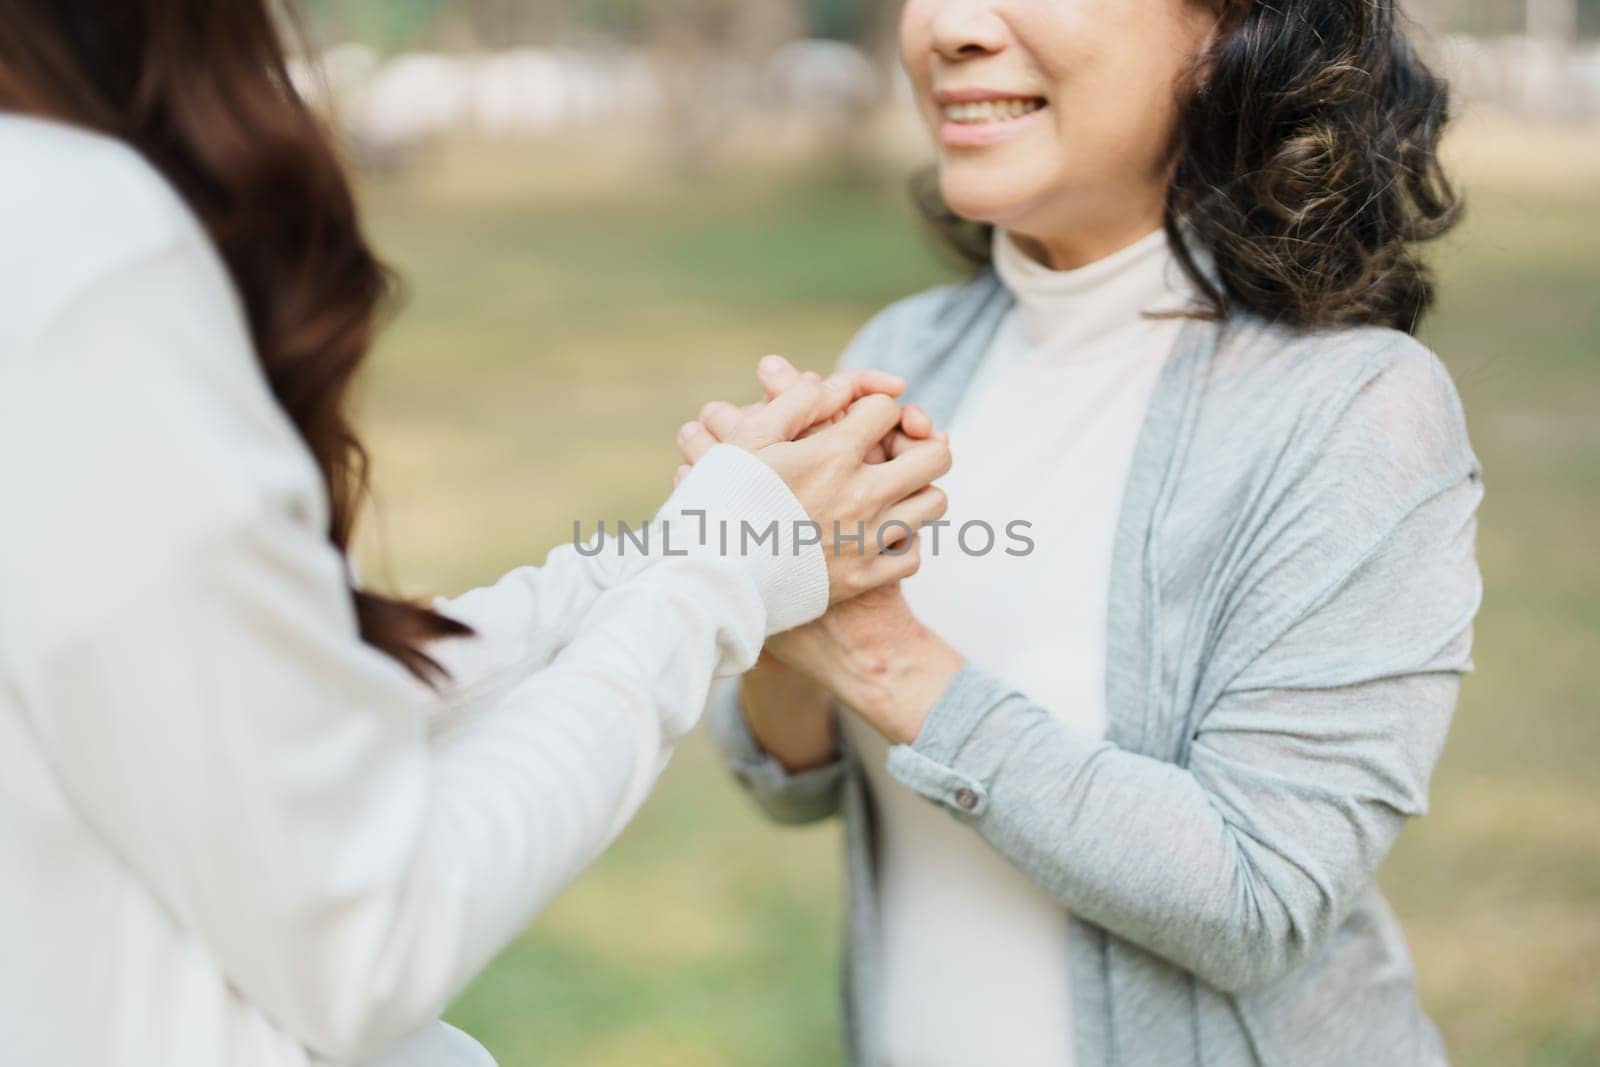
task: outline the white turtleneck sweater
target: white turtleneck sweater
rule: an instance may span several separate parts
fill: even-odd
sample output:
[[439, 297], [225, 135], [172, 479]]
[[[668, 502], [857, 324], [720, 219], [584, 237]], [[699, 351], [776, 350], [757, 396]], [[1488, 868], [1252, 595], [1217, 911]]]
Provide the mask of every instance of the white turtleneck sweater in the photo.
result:
[[[1160, 230], [1081, 270], [1053, 271], [1032, 258], [1003, 232], [994, 240], [995, 269], [1016, 298], [950, 428], [955, 464], [942, 483], [950, 496], [950, 523], [934, 555], [924, 535], [925, 563], [904, 589], [915, 614], [973, 663], [1005, 679], [1088, 736], [1104, 732], [1107, 593], [1114, 533], [1131, 458], [1152, 390], [1183, 320], [1147, 318], [1141, 312], [1181, 307], [1189, 290]], [[1059, 1067], [1073, 1062], [1065, 911], [973, 832], [895, 780], [885, 771], [886, 742], [853, 717], [846, 717], [851, 742], [863, 755], [879, 817], [888, 1061], [896, 1067], [969, 1067], [974, 1063]], [[954, 535], [964, 522], [985, 521], [997, 532], [996, 549], [983, 557], [961, 553]], [[1035, 549], [1024, 557], [1007, 555], [1006, 525], [1026, 520]], [[973, 534], [967, 542], [980, 549], [985, 538]]]

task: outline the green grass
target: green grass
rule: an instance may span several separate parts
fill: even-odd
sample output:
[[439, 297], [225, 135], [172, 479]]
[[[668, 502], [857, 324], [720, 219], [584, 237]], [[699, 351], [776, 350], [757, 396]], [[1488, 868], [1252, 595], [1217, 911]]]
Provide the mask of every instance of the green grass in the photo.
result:
[[[573, 518], [646, 516], [667, 490], [676, 460], [671, 433], [708, 398], [748, 396], [754, 359], [771, 350], [822, 368], [875, 307], [947, 276], [910, 219], [896, 185], [753, 172], [683, 189], [628, 175], [585, 181], [556, 160], [461, 154], [366, 189], [377, 239], [409, 280], [409, 307], [386, 338], [366, 387], [364, 419], [378, 461], [379, 519], [367, 540], [369, 564], [410, 591], [454, 591], [531, 560], [570, 537]], [[1382, 875], [1416, 953], [1425, 999], [1460, 1064], [1576, 1064], [1600, 1061], [1600, 648], [1600, 362], [1600, 163], [1575, 134], [1549, 137], [1509, 160], [1480, 132], [1463, 153], [1470, 222], [1436, 251], [1444, 299], [1426, 335], [1457, 375], [1487, 478], [1479, 548], [1487, 586], [1476, 657], [1426, 818], [1409, 828]], [[616, 847], [502, 956], [451, 1012], [509, 1067], [539, 1064], [820, 1065], [839, 1061], [836, 986], [841, 900], [838, 828], [776, 829], [761, 822], [696, 738], [680, 754], [656, 795]]]

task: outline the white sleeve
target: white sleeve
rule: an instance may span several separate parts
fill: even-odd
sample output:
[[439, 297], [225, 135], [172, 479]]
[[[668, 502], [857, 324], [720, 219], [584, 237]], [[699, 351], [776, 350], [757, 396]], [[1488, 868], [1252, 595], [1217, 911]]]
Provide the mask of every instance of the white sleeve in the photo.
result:
[[[325, 516], [306, 495], [307, 459], [288, 455], [254, 391], [261, 383], [217, 353], [239, 342], [235, 330], [200, 329], [193, 317], [216, 294], [193, 282], [194, 262], [154, 264], [100, 287], [37, 344], [12, 382], [17, 440], [57, 425], [59, 445], [12, 469], [16, 520], [5, 533], [2, 667], [72, 804], [179, 924], [194, 934], [245, 999], [316, 1053], [336, 1061], [360, 1061], [434, 1017], [478, 970], [601, 851], [641, 803], [669, 747], [698, 717], [713, 675], [747, 668], [775, 620], [804, 621], [826, 607], [826, 567], [819, 550], [771, 558], [704, 551], [653, 560], [592, 600], [581, 628], [548, 667], [517, 683], [446, 746], [429, 748], [425, 727], [434, 696], [358, 637], [341, 557], [324, 539]], [[753, 457], [727, 448], [687, 480], [674, 501], [734, 521], [792, 517], [800, 506], [773, 473]]]
[[[694, 474], [657, 513], [649, 527], [622, 533], [614, 526], [580, 544], [565, 544], [551, 551], [542, 566], [525, 566], [511, 571], [494, 584], [448, 599], [436, 599], [434, 609], [473, 628], [472, 639], [445, 638], [430, 644], [427, 651], [449, 674], [429, 723], [435, 738], [444, 740], [503, 699], [510, 687], [545, 667], [576, 637], [599, 598], [659, 561], [680, 558], [683, 552], [743, 558], [754, 569], [769, 607], [767, 633], [779, 632], [817, 617], [827, 605], [826, 561], [798, 536], [810, 519], [786, 487], [754, 458], [730, 446], [717, 446], [697, 464]], [[754, 537], [776, 522], [776, 531], [757, 546]], [[735, 485], [745, 486], [724, 500], [718, 498]], [[746, 539], [740, 521], [748, 522], [754, 532]]]
[[604, 548], [592, 555], [569, 544], [550, 551], [542, 565], [513, 569], [495, 583], [452, 598], [436, 598], [433, 609], [473, 628], [471, 639], [445, 638], [428, 643], [425, 651], [447, 674], [429, 722], [431, 733], [440, 740], [465, 727], [476, 716], [495, 706], [517, 682], [548, 666], [572, 640], [588, 612], [601, 595], [630, 578], [647, 559], [630, 560]]

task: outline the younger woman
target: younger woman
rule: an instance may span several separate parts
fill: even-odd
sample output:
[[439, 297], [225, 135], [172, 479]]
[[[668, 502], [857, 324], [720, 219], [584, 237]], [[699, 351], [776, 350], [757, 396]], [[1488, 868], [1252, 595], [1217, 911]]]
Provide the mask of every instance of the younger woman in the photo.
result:
[[[334, 155], [290, 86], [269, 3], [252, 0], [3, 0], [0, 20], [0, 758], [0, 1063], [31, 1067], [294, 1067], [374, 1058], [423, 1067], [485, 1062], [481, 1047], [432, 1022], [455, 994], [613, 839], [643, 801], [674, 745], [698, 720], [712, 677], [749, 667], [765, 637], [816, 617], [832, 601], [910, 574], [914, 556], [827, 555], [794, 524], [880, 521], [947, 468], [943, 443], [889, 438], [897, 458], [878, 466], [862, 462], [899, 420], [898, 408], [880, 377], [805, 383], [755, 416], [678, 489], [648, 554], [562, 550], [489, 588], [425, 608], [356, 585], [344, 556], [362, 497], [364, 456], [344, 413], [348, 383], [363, 360], [385, 289]], [[700, 523], [778, 527], [782, 551], [696, 542]], [[838, 424], [797, 444], [789, 439], [838, 414]]]

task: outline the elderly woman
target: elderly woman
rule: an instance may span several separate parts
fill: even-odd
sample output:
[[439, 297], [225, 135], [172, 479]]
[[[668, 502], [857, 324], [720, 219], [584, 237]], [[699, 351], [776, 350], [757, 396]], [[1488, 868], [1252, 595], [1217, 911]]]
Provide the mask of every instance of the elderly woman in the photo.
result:
[[[899, 373], [928, 415], [951, 426], [950, 525], [921, 533], [922, 572], [769, 642], [760, 664], [715, 701], [712, 729], [740, 779], [779, 822], [846, 819], [851, 893], [847, 1007], [854, 1060], [922, 1067], [983, 1064], [1423, 1064], [1444, 1062], [1440, 1039], [1417, 1003], [1406, 947], [1373, 879], [1405, 821], [1421, 813], [1468, 658], [1480, 587], [1473, 547], [1480, 478], [1454, 388], [1439, 361], [1411, 337], [1433, 294], [1415, 245], [1449, 227], [1457, 208], [1434, 151], [1446, 116], [1446, 90], [1411, 53], [1391, 0], [907, 0], [900, 29], [904, 63], [939, 154], [930, 214], [981, 266], [973, 280], [899, 302], [868, 324], [843, 361]], [[680, 444], [691, 464], [751, 415], [714, 403]], [[996, 530], [1023, 521], [1027, 545], [987, 551], [980, 521]], [[776, 363], [763, 372], [774, 397], [803, 380]]]

